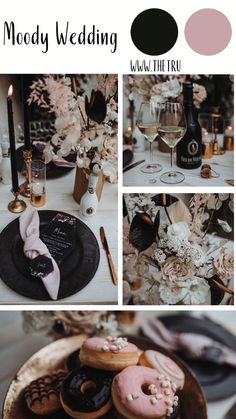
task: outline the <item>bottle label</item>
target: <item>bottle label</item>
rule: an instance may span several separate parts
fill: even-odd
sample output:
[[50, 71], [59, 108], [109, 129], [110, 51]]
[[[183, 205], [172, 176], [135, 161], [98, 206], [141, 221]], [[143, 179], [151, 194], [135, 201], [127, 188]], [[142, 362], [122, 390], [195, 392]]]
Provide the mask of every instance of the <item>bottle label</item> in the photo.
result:
[[196, 164], [200, 162], [201, 160], [201, 156], [188, 158], [186, 157], [181, 156], [181, 162], [183, 163], [192, 164]]
[[193, 156], [197, 154], [199, 150], [199, 145], [195, 139], [193, 139], [188, 143], [187, 150], [189, 155]]

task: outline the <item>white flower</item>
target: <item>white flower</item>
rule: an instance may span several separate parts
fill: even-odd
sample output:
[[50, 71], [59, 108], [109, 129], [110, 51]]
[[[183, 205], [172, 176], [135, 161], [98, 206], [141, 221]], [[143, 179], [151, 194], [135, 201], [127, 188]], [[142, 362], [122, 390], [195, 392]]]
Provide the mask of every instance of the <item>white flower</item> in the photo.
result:
[[90, 150], [92, 146], [92, 141], [91, 143], [90, 139], [85, 136], [80, 142], [80, 144], [81, 150], [85, 150], [86, 152]]
[[127, 206], [128, 210], [132, 211], [136, 206], [136, 202], [134, 200], [130, 199], [127, 203]]
[[174, 305], [178, 303], [183, 300], [187, 293], [188, 293], [188, 289], [184, 288], [176, 287], [171, 287], [164, 283], [162, 283], [159, 288], [160, 297], [163, 303], [166, 304]]
[[188, 291], [188, 292], [184, 298], [182, 302], [186, 305], [195, 305], [204, 304], [206, 301], [210, 288], [205, 279], [196, 277], [193, 277], [191, 281], [189, 281], [188, 286], [189, 286]]
[[72, 121], [71, 120], [71, 116], [69, 113], [68, 115], [62, 116], [57, 117], [55, 120], [55, 127], [57, 131], [59, 131], [63, 130], [63, 129], [68, 127], [68, 125], [70, 125]]
[[117, 177], [117, 172], [115, 167], [107, 161], [103, 161], [101, 164], [101, 168], [105, 176], [108, 177], [111, 183], [115, 181]]
[[44, 149], [43, 153], [45, 164], [48, 164], [52, 160], [54, 152], [53, 154], [53, 148], [50, 143], [47, 143]]
[[191, 250], [190, 252], [192, 260], [193, 264], [198, 267], [199, 266], [204, 263], [205, 259], [205, 255], [203, 251], [201, 246], [196, 243], [192, 243], [194, 244], [191, 244]]
[[176, 286], [171, 287], [170, 284], [164, 282], [160, 286], [159, 290], [161, 299], [163, 303], [172, 305], [181, 303], [187, 305], [192, 305], [205, 304], [210, 288], [206, 281], [203, 278], [193, 277], [187, 280], [183, 283], [179, 287], [175, 285]]
[[70, 147], [70, 151], [73, 145], [74, 147], [78, 142], [80, 138], [81, 131], [80, 130], [80, 126], [78, 125], [75, 126], [74, 126], [69, 130], [67, 136], [66, 134], [66, 138], [61, 147], [61, 149], [66, 142]]
[[189, 227], [187, 223], [182, 221], [170, 225], [168, 226], [167, 235], [168, 237], [173, 238], [177, 238], [180, 240], [187, 240], [190, 236], [191, 233]]
[[152, 95], [150, 101], [152, 109], [155, 110], [158, 106], [160, 104], [165, 102], [165, 100], [162, 96], [158, 95], [154, 95], [153, 97]]
[[90, 159], [85, 156], [86, 157], [83, 157], [77, 156], [77, 164], [79, 168], [89, 168], [90, 164]]
[[232, 251], [224, 247], [217, 254], [213, 259], [212, 261], [214, 274], [218, 275], [222, 280], [227, 280], [231, 278], [233, 274], [234, 268], [234, 255]]
[[166, 98], [176, 98], [181, 94], [182, 90], [182, 86], [180, 82], [176, 79], [172, 79], [172, 80], [167, 81], [162, 84], [162, 96]]
[[154, 251], [153, 258], [154, 260], [158, 260], [156, 261], [161, 264], [161, 263], [165, 262], [166, 258], [166, 254], [160, 249], [158, 249]]

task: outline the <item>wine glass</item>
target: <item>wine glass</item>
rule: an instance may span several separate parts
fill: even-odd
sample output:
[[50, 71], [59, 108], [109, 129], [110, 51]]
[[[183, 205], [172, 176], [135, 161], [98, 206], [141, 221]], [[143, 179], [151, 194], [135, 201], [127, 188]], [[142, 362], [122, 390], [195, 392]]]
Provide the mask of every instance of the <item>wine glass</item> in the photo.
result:
[[[151, 174], [158, 172], [162, 170], [162, 166], [159, 164], [153, 161], [153, 152], [152, 145], [154, 141], [158, 136], [159, 114], [158, 107], [154, 107], [153, 103], [147, 102], [142, 102], [138, 114], [136, 123], [139, 129], [144, 136], [148, 140], [150, 147], [150, 161], [139, 169], [144, 173]], [[156, 183], [156, 179], [151, 178], [153, 179], [149, 179], [149, 183]]]
[[161, 181], [168, 184], [177, 184], [182, 182], [185, 178], [184, 174], [180, 172], [173, 170], [173, 155], [174, 149], [177, 144], [183, 137], [186, 131], [186, 121], [182, 106], [180, 103], [174, 102], [167, 102], [161, 105], [158, 133], [164, 142], [169, 146], [171, 153], [171, 170], [163, 174], [160, 178]]
[[23, 143], [24, 141], [24, 124], [22, 122], [18, 122], [15, 126], [15, 130], [16, 140], [17, 143]]

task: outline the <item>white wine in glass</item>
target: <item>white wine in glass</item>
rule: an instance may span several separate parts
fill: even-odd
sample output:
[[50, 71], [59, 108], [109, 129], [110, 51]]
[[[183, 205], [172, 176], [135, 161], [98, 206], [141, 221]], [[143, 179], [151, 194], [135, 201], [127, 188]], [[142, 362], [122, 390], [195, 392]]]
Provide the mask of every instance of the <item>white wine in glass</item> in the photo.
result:
[[171, 153], [171, 170], [163, 174], [160, 179], [163, 183], [172, 184], [177, 184], [182, 182], [185, 178], [184, 174], [173, 170], [173, 155], [174, 149], [178, 143], [183, 137], [186, 131], [186, 121], [183, 109], [180, 103], [167, 102], [167, 103], [161, 105], [160, 118], [160, 124], [158, 129], [158, 133], [164, 142], [169, 146]]
[[[157, 109], [153, 107], [153, 105], [149, 102], [143, 102], [140, 107], [138, 114], [136, 123], [138, 127], [141, 132], [145, 137], [149, 143], [150, 147], [150, 161], [139, 169], [144, 173], [151, 174], [158, 172], [162, 170], [162, 166], [159, 164], [153, 161], [153, 152], [152, 145], [154, 141], [158, 136], [159, 118], [159, 114]], [[156, 179], [154, 178], [149, 179], [149, 183], [156, 183]]]

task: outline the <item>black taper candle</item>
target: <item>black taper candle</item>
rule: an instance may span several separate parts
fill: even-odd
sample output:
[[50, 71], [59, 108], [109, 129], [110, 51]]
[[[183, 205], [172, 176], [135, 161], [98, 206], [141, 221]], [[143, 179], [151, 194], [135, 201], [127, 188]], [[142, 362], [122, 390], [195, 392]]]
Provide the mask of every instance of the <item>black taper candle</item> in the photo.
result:
[[25, 150], [30, 150], [31, 148], [30, 134], [29, 119], [29, 109], [27, 101], [28, 97], [28, 92], [29, 88], [28, 81], [28, 77], [25, 75], [23, 75], [22, 78], [22, 97], [23, 105], [24, 125], [24, 140]]
[[12, 184], [12, 190], [17, 193], [19, 189], [18, 178], [16, 159], [15, 139], [14, 126], [13, 116], [12, 101], [13, 87], [11, 84], [8, 91], [7, 103], [8, 119], [9, 140], [10, 142], [10, 152], [11, 164]]

